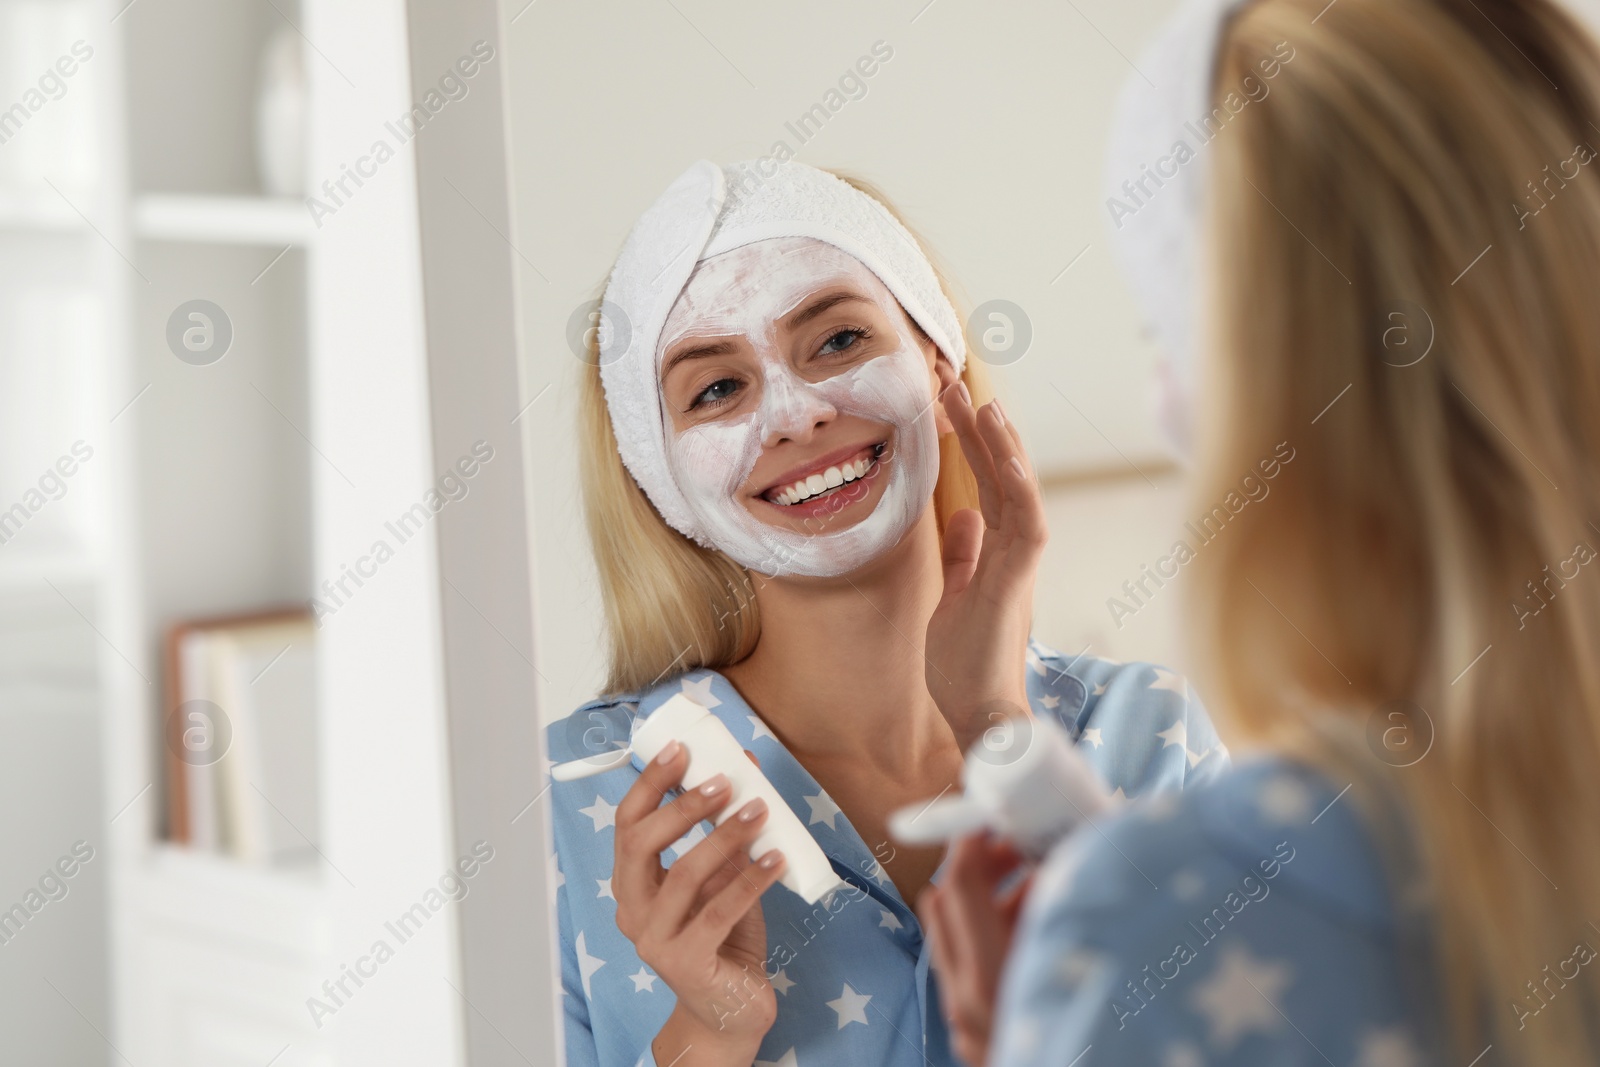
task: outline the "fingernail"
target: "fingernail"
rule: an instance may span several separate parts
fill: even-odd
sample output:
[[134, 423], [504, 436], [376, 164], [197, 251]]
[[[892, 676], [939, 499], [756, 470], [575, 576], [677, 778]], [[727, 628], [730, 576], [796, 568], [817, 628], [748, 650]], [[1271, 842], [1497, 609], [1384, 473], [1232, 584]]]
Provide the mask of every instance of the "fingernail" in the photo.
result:
[[1025, 479], [1026, 473], [1018, 458], [1014, 456], [1008, 460], [1006, 465], [1017, 477]]
[[998, 398], [992, 401], [992, 407], [996, 416], [1003, 425], [1007, 420]]
[[699, 787], [699, 791], [702, 795], [709, 796], [714, 795], [728, 786], [728, 778], [724, 774], [719, 774]]
[[966, 403], [970, 406], [972, 402], [971, 395], [965, 383], [958, 380], [957, 387], [961, 396]]
[[669, 741], [659, 752], [654, 762], [658, 764], [664, 765], [670, 762], [677, 757], [682, 747], [680, 742], [674, 739]]
[[739, 812], [738, 817], [741, 821], [748, 822], [753, 821], [767, 810], [766, 802], [762, 798], [757, 797], [744, 806]]
[[762, 856], [758, 863], [759, 867], [769, 870], [776, 867], [782, 860], [783, 856], [780, 850], [773, 849]]

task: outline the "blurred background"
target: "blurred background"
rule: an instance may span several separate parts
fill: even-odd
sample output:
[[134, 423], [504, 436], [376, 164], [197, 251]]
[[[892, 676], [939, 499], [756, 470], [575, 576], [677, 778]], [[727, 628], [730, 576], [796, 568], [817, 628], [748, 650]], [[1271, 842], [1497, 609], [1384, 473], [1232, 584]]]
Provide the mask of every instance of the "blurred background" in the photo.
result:
[[726, 163], [776, 152], [873, 181], [924, 238], [955, 284], [972, 343], [1032, 452], [1047, 489], [1053, 538], [1036, 599], [1036, 636], [1061, 651], [1186, 665], [1177, 627], [1182, 578], [1140, 602], [1122, 588], [1168, 550], [1189, 518], [1182, 471], [1156, 424], [1150, 344], [1111, 257], [1101, 172], [1112, 105], [1138, 57], [1173, 0], [973, 3], [922, 0], [755, 5], [699, 0], [0, 0], [0, 795], [0, 1057], [5, 1063], [185, 1067], [558, 1062], [539, 728], [594, 695], [603, 667], [599, 604], [580, 513], [574, 424], [578, 335], [630, 224], [672, 178], [700, 157]]

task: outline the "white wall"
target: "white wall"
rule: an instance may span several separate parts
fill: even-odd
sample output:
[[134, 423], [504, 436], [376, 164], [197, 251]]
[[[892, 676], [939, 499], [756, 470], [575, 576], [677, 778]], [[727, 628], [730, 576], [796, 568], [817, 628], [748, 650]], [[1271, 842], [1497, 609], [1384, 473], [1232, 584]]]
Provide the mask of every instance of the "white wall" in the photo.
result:
[[[1034, 345], [1021, 361], [995, 370], [996, 383], [1042, 470], [1123, 467], [1121, 452], [1142, 464], [1164, 451], [1149, 405], [1152, 350], [1142, 339], [1134, 307], [1110, 259], [1099, 184], [1110, 108], [1137, 52], [1173, 1], [979, 4], [833, 1], [753, 5], [724, 0], [647, 3], [533, 4], [507, 0], [512, 21], [507, 42], [518, 222], [513, 242], [524, 262], [525, 402], [549, 387], [528, 412], [539, 591], [539, 654], [545, 715], [560, 716], [594, 693], [602, 667], [598, 603], [579, 506], [573, 427], [578, 362], [564, 340], [570, 313], [597, 294], [628, 227], [674, 176], [699, 157], [726, 162], [770, 153], [781, 139], [806, 163], [848, 171], [876, 182], [912, 222], [950, 272], [967, 307], [998, 297], [1021, 305], [1033, 323]], [[1075, 575], [1073, 591], [1042, 591], [1039, 636], [1064, 645], [1106, 618], [1103, 597], [1126, 577], [1111, 563], [1090, 579], [1074, 551], [1089, 551], [1082, 538], [1058, 536], [1047, 572]], [[882, 40], [893, 57], [804, 144], [787, 125], [836, 87], [841, 75]], [[1061, 504], [1062, 522], [1079, 513], [1099, 544], [1126, 545], [1143, 513], [1163, 498], [1139, 480], [1151, 501], [1126, 506], [1103, 522], [1088, 505]], [[1057, 388], [1095, 421], [1092, 426], [1063, 399]]]

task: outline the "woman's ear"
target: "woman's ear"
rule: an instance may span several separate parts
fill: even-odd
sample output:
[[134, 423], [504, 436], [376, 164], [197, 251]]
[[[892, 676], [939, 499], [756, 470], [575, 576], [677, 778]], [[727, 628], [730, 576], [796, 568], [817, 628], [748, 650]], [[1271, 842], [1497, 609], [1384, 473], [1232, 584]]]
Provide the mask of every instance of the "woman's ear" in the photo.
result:
[[940, 352], [936, 352], [934, 363], [934, 372], [937, 392], [934, 407], [937, 434], [944, 435], [954, 433], [954, 427], [944, 408], [943, 397], [946, 390], [954, 386], [959, 378], [951, 362]]

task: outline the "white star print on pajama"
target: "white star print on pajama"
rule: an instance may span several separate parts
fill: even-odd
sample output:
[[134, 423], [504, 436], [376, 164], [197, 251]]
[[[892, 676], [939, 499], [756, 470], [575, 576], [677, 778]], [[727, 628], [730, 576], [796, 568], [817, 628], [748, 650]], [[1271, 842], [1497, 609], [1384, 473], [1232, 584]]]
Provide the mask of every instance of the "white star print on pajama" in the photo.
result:
[[[574, 712], [575, 717], [626, 705], [641, 719], [679, 692], [717, 715], [751, 753], [850, 886], [832, 902], [811, 907], [780, 886], [762, 897], [769, 951], [764, 967], [778, 1002], [778, 1015], [755, 1060], [756, 1067], [821, 1067], [842, 1063], [868, 1063], [890, 1067], [956, 1067], [920, 923], [884, 868], [889, 842], [864, 841], [847, 817], [722, 674], [699, 669], [640, 691], [595, 701]], [[612, 878], [616, 807], [643, 767], [634, 763], [589, 779], [553, 785], [549, 799], [564, 884], [556, 893], [561, 944], [566, 1058], [571, 1067], [657, 1067], [649, 1046], [675, 1005], [675, 995], [616, 928]], [[1061, 723], [1118, 796], [1136, 796], [1188, 787], [1221, 773], [1227, 761], [1218, 753], [1195, 763], [1186, 745], [1164, 745], [1159, 733], [1180, 723], [1187, 745], [1209, 753], [1218, 745], [1204, 708], [1176, 675], [1144, 664], [1116, 664], [1084, 654], [1071, 660], [1030, 641], [1025, 676], [1032, 711]], [[668, 868], [704, 838], [711, 824], [693, 826], [662, 855]], [[562, 722], [546, 730], [551, 758], [568, 759]]]
[[607, 961], [592, 956], [588, 953], [585, 943], [585, 935], [580, 931], [576, 943], [576, 960], [581, 976], [581, 980], [585, 997], [589, 996], [591, 979], [594, 974]]
[[603, 796], [596, 795], [593, 803], [589, 807], [577, 809], [582, 813], [588, 816], [593, 820], [594, 828], [596, 832], [615, 825], [615, 818], [616, 806], [606, 801]]
[[[1099, 833], [1076, 835], [1051, 852], [1025, 908], [1004, 979], [989, 1067], [1062, 1067], [1080, 1050], [1091, 1049], [1078, 1066], [1147, 1064], [1163, 1067], [1249, 1067], [1266, 1063], [1333, 1064], [1352, 1067], [1423, 1067], [1425, 1042], [1407, 1006], [1416, 1003], [1399, 983], [1404, 969], [1387, 876], [1352, 800], [1336, 803], [1349, 785], [1282, 758], [1260, 758], [1189, 790], [1159, 798], [1174, 810], [1152, 819], [1148, 803], [1134, 804], [1098, 824]], [[1167, 748], [1183, 748], [1184, 733], [1162, 731]]]
[[810, 808], [809, 824], [816, 824], [821, 823], [833, 830], [837, 829], [835, 821], [842, 812], [834, 802], [824, 792], [817, 795], [810, 795], [802, 797]]
[[1169, 1045], [1161, 1062], [1161, 1067], [1205, 1067], [1205, 1062], [1202, 1055], [1197, 1046], [1190, 1042], [1180, 1042]]
[[1232, 1051], [1243, 1035], [1253, 1030], [1268, 1032], [1285, 1024], [1274, 1005], [1291, 980], [1291, 969], [1282, 963], [1272, 963], [1253, 958], [1247, 949], [1235, 946], [1223, 949], [1219, 966], [1194, 992], [1191, 999], [1197, 1011], [1208, 1023], [1210, 1046], [1222, 1052]]
[[867, 1025], [866, 1007], [871, 1000], [872, 996], [858, 993], [850, 987], [847, 982], [838, 998], [827, 1002], [827, 1006], [833, 1009], [838, 1014], [838, 1028], [842, 1029], [850, 1023], [855, 1022]]
[[1195, 751], [1188, 747], [1187, 724], [1181, 720], [1174, 723], [1168, 730], [1159, 732], [1157, 736], [1162, 738], [1165, 746], [1177, 746], [1184, 754], [1191, 766], [1195, 766], [1213, 752], [1221, 748], [1220, 743]]
[[1260, 789], [1259, 802], [1261, 814], [1272, 822], [1285, 825], [1303, 824], [1309, 821], [1313, 813], [1312, 800], [1309, 790], [1295, 779], [1287, 776], [1280, 776], [1269, 781]]
[[1410, 1033], [1404, 1027], [1390, 1027], [1384, 1029], [1367, 1031], [1360, 1039], [1360, 1052], [1355, 1067], [1419, 1067], [1423, 1061]]
[[685, 677], [681, 679], [681, 693], [694, 702], [708, 709], [720, 706], [721, 701], [712, 691], [712, 675], [695, 678]]
[[1195, 869], [1185, 869], [1176, 873], [1172, 879], [1169, 886], [1172, 893], [1180, 900], [1189, 901], [1198, 898], [1205, 888], [1205, 878]]
[[1165, 690], [1177, 693], [1181, 696], [1187, 694], [1187, 681], [1182, 677], [1159, 667], [1154, 669], [1156, 678], [1150, 685], [1150, 689]]

